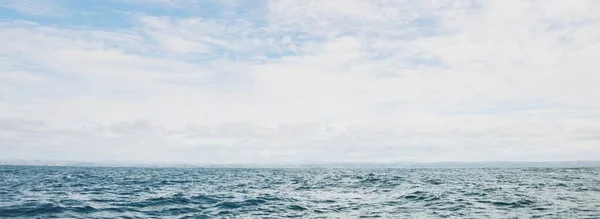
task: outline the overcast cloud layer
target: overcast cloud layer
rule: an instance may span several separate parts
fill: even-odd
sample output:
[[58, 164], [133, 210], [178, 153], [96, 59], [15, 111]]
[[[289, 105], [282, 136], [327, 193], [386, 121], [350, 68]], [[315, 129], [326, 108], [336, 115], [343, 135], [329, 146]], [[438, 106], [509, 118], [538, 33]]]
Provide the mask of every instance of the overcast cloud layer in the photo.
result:
[[238, 163], [409, 161], [516, 161], [600, 160], [600, 1], [558, 0], [498, 1], [393, 1], [381, 0], [275, 1], [115, 0], [111, 1], [25, 0], [2, 0], [0, 4], [0, 159], [50, 159], [100, 161], [112, 160], [141, 162]]

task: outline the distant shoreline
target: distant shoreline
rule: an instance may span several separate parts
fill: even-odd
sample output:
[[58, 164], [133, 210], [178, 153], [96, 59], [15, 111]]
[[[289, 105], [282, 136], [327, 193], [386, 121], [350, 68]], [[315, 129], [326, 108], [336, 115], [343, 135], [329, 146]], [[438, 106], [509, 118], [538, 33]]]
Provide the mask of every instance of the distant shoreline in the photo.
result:
[[278, 163], [266, 164], [204, 164], [182, 163], [159, 163], [127, 162], [93, 162], [71, 161], [54, 161], [32, 160], [0, 160], [0, 166], [45, 166], [68, 167], [107, 167], [152, 168], [387, 168], [410, 169], [431, 169], [454, 168], [571, 168], [600, 167], [600, 161], [542, 161], [538, 162], [526, 161], [521, 162], [515, 161], [466, 162], [406, 162], [384, 163], [354, 163], [350, 162], [346, 163], [317, 163], [295, 164]]

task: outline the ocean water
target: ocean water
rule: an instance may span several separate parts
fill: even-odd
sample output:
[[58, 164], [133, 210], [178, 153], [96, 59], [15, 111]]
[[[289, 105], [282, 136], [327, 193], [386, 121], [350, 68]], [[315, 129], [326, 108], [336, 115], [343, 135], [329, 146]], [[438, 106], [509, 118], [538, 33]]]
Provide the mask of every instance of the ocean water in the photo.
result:
[[117, 217], [128, 218], [600, 218], [600, 168], [445, 169], [342, 169], [338, 168], [284, 169], [169, 168], [127, 168], [0, 166], [0, 218], [113, 218]]

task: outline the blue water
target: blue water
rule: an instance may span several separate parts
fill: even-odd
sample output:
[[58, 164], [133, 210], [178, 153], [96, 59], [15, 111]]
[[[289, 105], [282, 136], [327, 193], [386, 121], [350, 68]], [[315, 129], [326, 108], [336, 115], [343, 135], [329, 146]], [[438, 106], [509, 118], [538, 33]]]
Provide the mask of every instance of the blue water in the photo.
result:
[[283, 218], [484, 218], [600, 218], [600, 168], [449, 169], [240, 169], [198, 168], [194, 169], [142, 168], [62, 167], [0, 166], [0, 218], [20, 217], [29, 218], [73, 217], [80, 218]]

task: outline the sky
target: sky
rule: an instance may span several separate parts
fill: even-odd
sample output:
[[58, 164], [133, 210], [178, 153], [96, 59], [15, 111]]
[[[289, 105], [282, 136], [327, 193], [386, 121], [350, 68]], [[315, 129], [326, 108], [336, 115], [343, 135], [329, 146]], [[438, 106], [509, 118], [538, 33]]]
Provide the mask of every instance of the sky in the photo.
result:
[[490, 1], [390, 0], [77, 0], [0, 0], [0, 159], [154, 162], [178, 162], [204, 164], [363, 162], [502, 161], [541, 161], [600, 160], [600, 12], [600, 1], [565, 0]]

